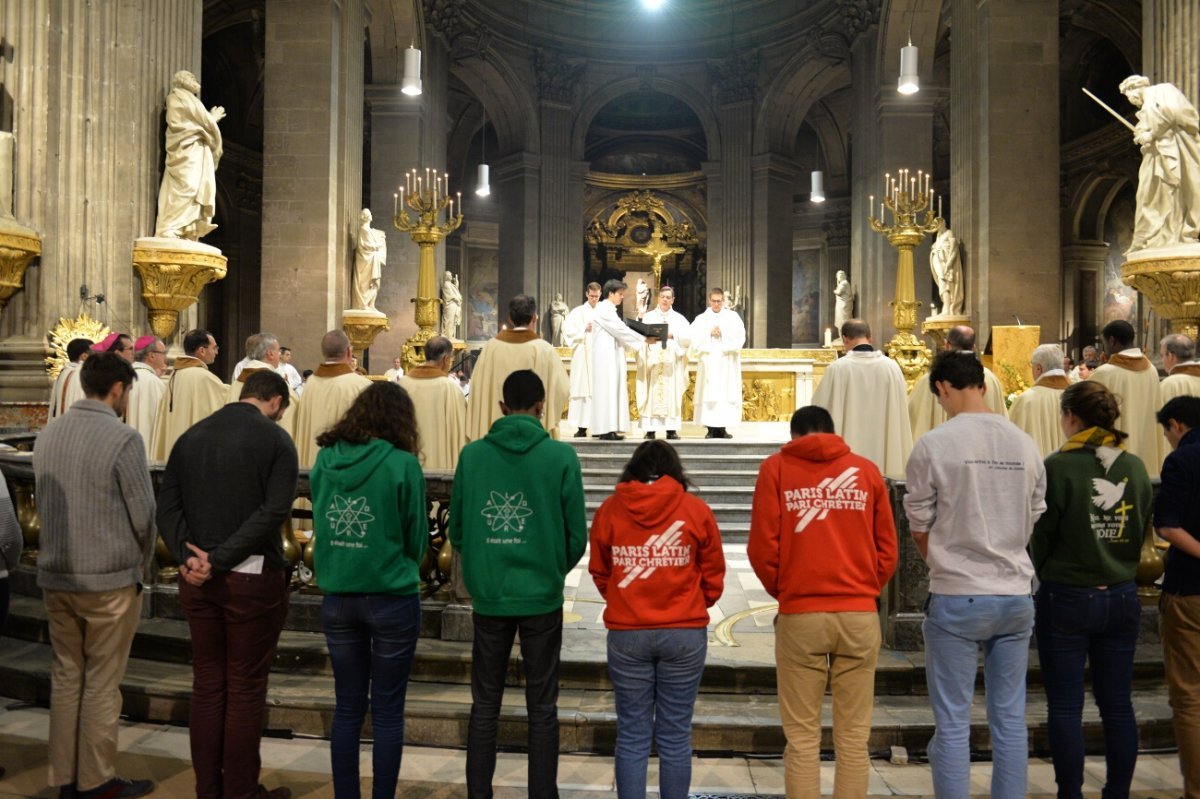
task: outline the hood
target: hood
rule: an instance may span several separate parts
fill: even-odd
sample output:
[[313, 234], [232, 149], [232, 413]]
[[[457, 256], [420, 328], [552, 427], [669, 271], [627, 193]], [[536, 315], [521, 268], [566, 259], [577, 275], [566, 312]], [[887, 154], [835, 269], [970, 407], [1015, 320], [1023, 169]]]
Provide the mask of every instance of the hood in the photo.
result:
[[787, 457], [793, 457], [811, 461], [826, 462], [834, 460], [849, 453], [850, 449], [843, 439], [836, 434], [822, 433], [812, 433], [793, 439], [782, 447], [781, 452]]
[[350, 444], [344, 441], [340, 441], [322, 451], [329, 453], [324, 457], [325, 476], [341, 491], [352, 491], [360, 489], [371, 477], [384, 461], [396, 448], [389, 442], [381, 439], [371, 439], [365, 444]]
[[664, 476], [651, 483], [643, 483], [636, 480], [617, 484], [615, 491], [634, 520], [644, 527], [655, 527], [666, 523], [675, 512], [685, 493], [683, 486], [672, 477]]
[[498, 447], [514, 453], [525, 453], [549, 437], [540, 420], [528, 415], [513, 414], [502, 417], [494, 422], [484, 439]]

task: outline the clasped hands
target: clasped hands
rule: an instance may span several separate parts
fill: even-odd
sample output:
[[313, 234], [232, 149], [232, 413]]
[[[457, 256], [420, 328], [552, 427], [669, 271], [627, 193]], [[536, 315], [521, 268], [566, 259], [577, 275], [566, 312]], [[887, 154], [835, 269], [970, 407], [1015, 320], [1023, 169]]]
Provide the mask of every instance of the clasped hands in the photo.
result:
[[199, 587], [212, 578], [212, 566], [208, 559], [208, 553], [189, 542], [185, 542], [187, 547], [195, 554], [188, 557], [184, 563], [180, 565], [179, 572], [186, 582], [195, 587]]

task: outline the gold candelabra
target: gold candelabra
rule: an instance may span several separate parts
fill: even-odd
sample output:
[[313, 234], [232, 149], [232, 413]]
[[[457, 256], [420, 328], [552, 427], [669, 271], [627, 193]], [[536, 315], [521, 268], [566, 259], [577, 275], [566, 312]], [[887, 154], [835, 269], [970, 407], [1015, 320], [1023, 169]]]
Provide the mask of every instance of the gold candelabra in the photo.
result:
[[[885, 192], [880, 203], [880, 218], [873, 217], [874, 195], [869, 198], [869, 223], [872, 230], [883, 235], [899, 253], [893, 312], [893, 322], [897, 332], [885, 347], [886, 353], [898, 363], [903, 372], [909, 389], [928, 368], [932, 357], [930, 350], [912, 332], [917, 323], [917, 312], [921, 304], [915, 297], [914, 264], [913, 250], [929, 235], [936, 232], [941, 221], [941, 197], [938, 198], [938, 214], [933, 209], [934, 193], [930, 187], [930, 176], [921, 170], [913, 177], [908, 169], [901, 169], [894, 178], [890, 173], [885, 174], [884, 186]], [[886, 224], [887, 211], [892, 213], [891, 225]]]
[[[418, 331], [403, 344], [401, 356], [406, 371], [425, 362], [423, 349], [426, 342], [438, 332], [441, 300], [437, 295], [437, 285], [435, 269], [435, 247], [448, 235], [459, 228], [463, 221], [461, 192], [452, 198], [448, 189], [448, 175], [426, 168], [423, 177], [416, 168], [405, 175], [405, 186], [399, 188], [394, 197], [393, 225], [397, 230], [408, 233], [419, 247], [418, 279], [415, 315]], [[416, 214], [415, 219], [408, 214], [410, 209]], [[445, 221], [440, 221], [445, 211]], [[456, 202], [459, 209], [455, 215]]]

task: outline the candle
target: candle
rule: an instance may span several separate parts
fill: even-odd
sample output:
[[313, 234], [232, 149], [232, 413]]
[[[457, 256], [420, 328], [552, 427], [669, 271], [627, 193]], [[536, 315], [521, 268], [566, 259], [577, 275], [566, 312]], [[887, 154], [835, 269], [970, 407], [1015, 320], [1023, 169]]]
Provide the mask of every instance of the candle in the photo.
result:
[[926, 194], [930, 194], [930, 174], [927, 173], [925, 176], [925, 186]]
[[393, 216], [396, 216], [398, 213], [398, 193], [394, 193], [393, 198], [394, 196], [394, 201]]
[[870, 195], [869, 197], [868, 210], [869, 217], [873, 209], [874, 199], [874, 195]]
[[462, 192], [458, 191], [456, 194], [457, 198], [457, 202], [459, 207], [459, 214], [461, 217], [462, 211]]
[[448, 219], [453, 219], [454, 215], [454, 201], [452, 197], [449, 201]]
[[825, 338], [824, 343], [825, 347], [832, 347], [832, 328], [827, 327], [825, 330]]
[[942, 198], [940, 195], [938, 198], [938, 217], [941, 218], [942, 216]]
[[889, 189], [890, 173], [885, 173], [884, 190], [884, 196], [886, 196]]
[[885, 208], [884, 202], [881, 201], [880, 211], [880, 215], [879, 219], [882, 224], [884, 222], [885, 214], [884, 210]]

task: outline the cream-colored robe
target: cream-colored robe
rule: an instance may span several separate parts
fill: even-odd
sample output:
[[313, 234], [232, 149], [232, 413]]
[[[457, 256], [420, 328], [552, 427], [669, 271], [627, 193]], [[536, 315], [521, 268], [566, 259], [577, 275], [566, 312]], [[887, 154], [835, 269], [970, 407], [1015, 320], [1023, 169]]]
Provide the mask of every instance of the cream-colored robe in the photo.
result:
[[511, 330], [503, 330], [494, 338], [483, 345], [471, 378], [471, 386], [467, 404], [467, 435], [469, 440], [478, 440], [487, 434], [492, 423], [502, 415], [499, 405], [504, 381], [512, 372], [527, 369], [533, 370], [542, 380], [546, 394], [544, 415], [542, 421], [545, 428], [554, 436], [570, 395], [570, 388], [567, 373], [555, 348], [531, 330], [519, 328]]
[[435, 366], [426, 364], [414, 368], [397, 381], [413, 401], [419, 434], [421, 464], [425, 470], [454, 472], [462, 448], [466, 443], [466, 399], [457, 380]]
[[315, 463], [318, 451], [316, 437], [337, 423], [358, 397], [371, 383], [369, 379], [354, 372], [348, 363], [335, 363], [320, 365], [306, 382], [302, 402], [296, 416], [294, 435], [301, 469], [311, 468]]
[[1036, 443], [1043, 458], [1058, 450], [1066, 440], [1061, 427], [1061, 400], [1064, 390], [1072, 384], [1064, 370], [1051, 370], [1043, 375], [1027, 390], [1016, 397], [1009, 411], [1009, 419], [1031, 437]]
[[[1155, 410], [1159, 410], [1170, 400], [1179, 396], [1195, 396], [1200, 397], [1200, 362], [1196, 361], [1178, 363], [1160, 383], [1159, 404]], [[1159, 466], [1161, 472], [1161, 466], [1166, 457], [1171, 451], [1171, 447], [1163, 434], [1162, 426], [1156, 424], [1158, 431]]]
[[[226, 404], [240, 401], [242, 390], [246, 381], [252, 374], [264, 370], [279, 372], [268, 363], [257, 360], [251, 360], [246, 363], [236, 378], [230, 384], [226, 399]], [[289, 384], [289, 404], [278, 424], [295, 440], [295, 426], [300, 402], [299, 397]]]
[[62, 415], [77, 401], [86, 398], [79, 378], [82, 362], [67, 362], [59, 373], [51, 389], [49, 408], [49, 418], [52, 419]]
[[195, 423], [207, 417], [225, 404], [228, 387], [213, 374], [202, 361], [190, 356], [179, 356], [158, 407], [158, 414], [154, 429], [151, 460], [165, 462], [178, 438]]
[[[922, 435], [947, 420], [946, 414], [931, 391], [929, 384], [929, 374], [925, 373], [915, 384], [908, 396], [908, 412], [914, 443]], [[1008, 412], [1005, 404], [1003, 385], [992, 371], [984, 367], [985, 401], [992, 412], [1008, 416]]]
[[[716, 428], [727, 428], [741, 423], [743, 395], [740, 359], [740, 351], [745, 343], [746, 335], [743, 321], [737, 313], [725, 307], [717, 314], [709, 308], [698, 316], [690, 326], [691, 339], [688, 357], [697, 362], [697, 375], [694, 404], [694, 421], [701, 425]], [[721, 334], [718, 338], [712, 336], [713, 326], [719, 326]]]
[[130, 391], [125, 421], [142, 435], [147, 460], [151, 459], [154, 429], [157, 423], [160, 402], [166, 391], [166, 384], [152, 367], [142, 362], [134, 362], [135, 381]]
[[813, 404], [825, 408], [832, 416], [836, 432], [845, 440], [853, 452], [872, 461], [886, 477], [903, 480], [907, 460], [912, 448], [912, 433], [907, 412], [907, 387], [899, 365], [878, 350], [852, 351], [829, 366], [817, 387], [813, 399]]
[[661, 342], [644, 346], [637, 352], [637, 371], [636, 394], [641, 426], [644, 432], [677, 431], [682, 427], [681, 411], [683, 398], [688, 386], [687, 351], [690, 344], [690, 325], [682, 314], [669, 309], [665, 314], [656, 307], [644, 314], [642, 321], [648, 324], [668, 324], [671, 337], [664, 348]]
[[595, 307], [586, 302], [570, 311], [563, 323], [561, 332], [564, 346], [572, 347], [572, 358], [569, 376], [570, 398], [567, 419], [568, 423], [578, 428], [590, 428], [590, 402], [592, 395], [592, 360], [591, 349], [593, 332], [587, 329], [595, 314]]
[[1117, 427], [1130, 435], [1125, 444], [1128, 451], [1142, 459], [1150, 477], [1156, 477], [1160, 474], [1158, 443], [1162, 433], [1155, 420], [1155, 415], [1159, 407], [1159, 383], [1157, 371], [1139, 349], [1134, 348], [1110, 357], [1109, 361], [1096, 369], [1089, 378], [1104, 385], [1119, 398], [1120, 411]]

